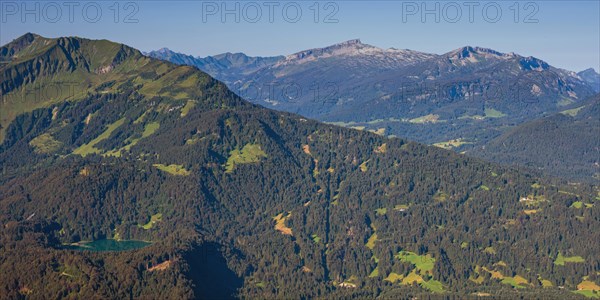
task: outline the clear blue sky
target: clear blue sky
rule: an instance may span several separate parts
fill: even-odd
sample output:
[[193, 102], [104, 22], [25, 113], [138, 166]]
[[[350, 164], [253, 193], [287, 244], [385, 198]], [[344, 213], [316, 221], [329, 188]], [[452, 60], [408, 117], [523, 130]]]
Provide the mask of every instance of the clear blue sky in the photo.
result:
[[[250, 55], [265, 56], [293, 53], [305, 49], [325, 46], [350, 39], [360, 38], [363, 42], [384, 48], [404, 48], [433, 53], [443, 53], [467, 45], [487, 47], [503, 52], [511, 52], [538, 57], [555, 66], [576, 71], [591, 67], [600, 70], [600, 1], [550, 1], [520, 2], [515, 6], [513, 1], [335, 1], [300, 1], [279, 2], [271, 1], [229, 1], [224, 4], [218, 1], [140, 1], [120, 2], [115, 6], [113, 1], [79, 2], [75, 5], [70, 1], [14, 1], [0, 0], [0, 43], [4, 44], [29, 31], [50, 37], [73, 35], [97, 39], [107, 39], [124, 43], [144, 51], [167, 47], [177, 51], [198, 56], [212, 55], [224, 52], [243, 52]], [[235, 13], [222, 16], [223, 8], [234, 9]], [[433, 13], [421, 16], [422, 9], [431, 9]], [[295, 17], [299, 6], [302, 16]], [[338, 22], [326, 24], [325, 20]], [[477, 3], [470, 7], [468, 3]]]

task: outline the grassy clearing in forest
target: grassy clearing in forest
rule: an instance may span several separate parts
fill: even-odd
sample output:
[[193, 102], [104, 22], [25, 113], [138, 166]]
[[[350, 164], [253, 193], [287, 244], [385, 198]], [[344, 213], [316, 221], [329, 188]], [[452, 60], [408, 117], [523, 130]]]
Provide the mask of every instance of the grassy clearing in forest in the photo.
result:
[[490, 108], [485, 108], [484, 113], [485, 113], [485, 117], [490, 118], [500, 118], [506, 116], [506, 114], [505, 114], [500, 111]]
[[554, 263], [556, 265], [564, 266], [566, 262], [567, 263], [581, 263], [585, 262], [585, 259], [584, 258], [580, 256], [576, 256], [566, 257], [561, 254], [560, 251]]
[[600, 291], [600, 286], [594, 282], [593, 281], [585, 280], [583, 281], [577, 285], [578, 290], [587, 290], [596, 291]]
[[581, 106], [583, 107], [580, 107], [572, 109], [562, 111], [559, 113], [573, 117], [577, 116], [578, 113], [581, 109], [585, 107], [586, 106]]
[[157, 164], [153, 164], [153, 166], [160, 170], [168, 173], [174, 175], [183, 176], [187, 176], [191, 174], [191, 171], [188, 170], [183, 167], [183, 165], [171, 164], [172, 165]]
[[95, 148], [96, 145], [109, 137], [112, 133], [115, 130], [119, 127], [124, 124], [126, 118], [122, 118], [111, 124], [107, 126], [107, 128], [104, 132], [94, 139], [88, 143], [81, 146], [74, 150], [73, 153], [84, 157], [90, 154], [100, 154], [102, 151], [99, 149]]
[[129, 139], [125, 141], [126, 142], [130, 140], [128, 144], [119, 149], [115, 149], [107, 152], [102, 155], [104, 156], [109, 156], [120, 157], [121, 155], [121, 151], [123, 150], [128, 151], [134, 146], [141, 140], [155, 133], [160, 127], [160, 123], [158, 122], [153, 122], [145, 125], [144, 130], [141, 137], [139, 138]]
[[596, 298], [596, 299], [600, 298], [600, 293], [598, 292], [593, 291], [589, 290], [579, 290], [575, 291], [572, 291], [573, 293], [581, 295], [588, 298]]
[[587, 280], [583, 280], [580, 284], [577, 285], [577, 291], [573, 291], [573, 292], [584, 296], [590, 298], [600, 298], [600, 286], [595, 283], [595, 282]]
[[450, 150], [454, 148], [457, 148], [463, 145], [468, 144], [472, 144], [471, 142], [467, 142], [463, 140], [465, 139], [460, 138], [456, 139], [452, 139], [452, 140], [435, 143], [432, 145], [441, 148]]
[[511, 285], [516, 288], [524, 288], [523, 284], [524, 285], [528, 284], [528, 281], [523, 277], [519, 275], [515, 275], [514, 277], [504, 277], [501, 282], [504, 284], [508, 284]]
[[542, 285], [542, 287], [553, 287], [553, 285], [551, 281], [544, 279], [540, 280], [540, 281]]
[[573, 202], [571, 206], [571, 208], [575, 208], [579, 209], [583, 207], [583, 202], [579, 201], [575, 201], [577, 202]]
[[377, 238], [377, 233], [373, 233], [369, 238], [366, 244], [366, 247], [372, 250], [375, 246], [375, 242], [377, 242], [378, 236]]
[[383, 144], [375, 149], [374, 152], [378, 154], [383, 154], [387, 152], [387, 143], [383, 143]]
[[385, 128], [379, 128], [375, 130], [373, 129], [367, 131], [369, 131], [375, 133], [375, 134], [383, 136], [385, 134], [386, 130]]
[[379, 208], [375, 210], [377, 216], [382, 216], [386, 214], [387, 212], [387, 208]]
[[392, 272], [383, 280], [388, 281], [394, 283], [403, 279], [404, 277], [405, 276]]
[[426, 289], [432, 292], [437, 293], [442, 293], [445, 291], [441, 282], [436, 280], [430, 279], [429, 281], [425, 281], [421, 283], [421, 286]]
[[404, 211], [408, 209], [409, 207], [409, 205], [403, 204], [397, 204], [396, 206], [395, 204], [394, 210], [397, 211]]
[[143, 225], [137, 225], [140, 227], [147, 230], [153, 228], [154, 224], [157, 222], [163, 221], [162, 220], [162, 213], [158, 213], [153, 215], [152, 215], [149, 222]]
[[415, 118], [409, 120], [410, 123], [420, 124], [431, 123], [437, 123], [439, 120], [439, 115], [435, 114], [429, 114], [421, 117]]
[[321, 240], [321, 239], [317, 234], [313, 234], [311, 237], [313, 241], [315, 244], [319, 244]]
[[498, 279], [502, 280], [504, 279], [504, 275], [500, 272], [495, 270], [491, 270], [485, 267], [482, 267], [481, 269], [489, 273], [493, 279]]
[[181, 114], [180, 115], [181, 117], [185, 117], [196, 104], [196, 102], [191, 100], [188, 100], [185, 105], [181, 110]]
[[261, 149], [260, 145], [256, 144], [246, 144], [241, 150], [237, 149], [232, 150], [228, 159], [225, 165], [226, 173], [231, 173], [235, 168], [236, 164], [242, 164], [255, 163], [260, 162], [260, 158], [266, 158], [267, 154]]
[[484, 250], [485, 253], [492, 254], [496, 254], [496, 251], [494, 247], [490, 246], [488, 248], [487, 246]]
[[362, 172], [366, 172], [368, 169], [368, 165], [366, 164], [370, 161], [368, 160], [366, 161], [365, 161], [359, 165], [359, 167]]
[[415, 269], [405, 277], [402, 280], [401, 284], [406, 285], [410, 285], [416, 282], [417, 283], [421, 283], [424, 281], [422, 277], [416, 273], [416, 269]]
[[279, 231], [283, 234], [288, 235], [292, 235], [292, 229], [288, 227], [285, 225], [285, 221], [291, 216], [291, 212], [284, 216], [283, 217], [283, 213], [281, 213], [274, 217], [273, 220], [275, 220], [276, 224], [275, 225], [275, 230]]
[[435, 200], [437, 202], [443, 202], [447, 200], [449, 196], [446, 193], [439, 191], [433, 196], [433, 200]]
[[395, 257], [402, 261], [411, 263], [416, 266], [416, 268], [422, 272], [429, 273], [433, 270], [434, 262], [435, 264], [436, 259], [429, 254], [423, 255], [419, 255], [413, 252], [407, 251], [400, 251]]
[[47, 154], [52, 153], [58, 150], [62, 145], [62, 143], [54, 139], [50, 133], [45, 133], [33, 139], [28, 144], [33, 147], [35, 153], [42, 153]]

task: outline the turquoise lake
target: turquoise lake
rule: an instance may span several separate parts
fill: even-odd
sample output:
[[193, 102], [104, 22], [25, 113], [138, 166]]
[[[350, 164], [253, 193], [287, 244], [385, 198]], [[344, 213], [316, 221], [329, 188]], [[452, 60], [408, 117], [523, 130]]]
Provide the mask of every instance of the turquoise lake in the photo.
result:
[[121, 240], [121, 241], [110, 239], [105, 239], [88, 242], [83, 242], [77, 245], [66, 245], [65, 248], [68, 249], [85, 251], [83, 250], [100, 252], [105, 251], [124, 251], [138, 249], [145, 247], [151, 244], [150, 242], [141, 241], [135, 240]]

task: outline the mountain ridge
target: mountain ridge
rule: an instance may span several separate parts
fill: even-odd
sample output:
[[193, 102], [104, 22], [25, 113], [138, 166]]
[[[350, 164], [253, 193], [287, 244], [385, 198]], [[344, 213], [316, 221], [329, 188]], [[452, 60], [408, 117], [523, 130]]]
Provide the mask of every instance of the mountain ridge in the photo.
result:
[[[53, 104], [85, 98], [88, 93], [102, 90], [114, 92], [122, 87], [112, 86], [118, 81], [125, 85], [131, 85], [150, 80], [133, 72], [145, 68], [151, 69], [157, 63], [142, 55], [140, 51], [124, 45], [104, 40], [94, 40], [75, 37], [47, 38], [38, 36], [23, 50], [5, 58], [9, 62], [0, 66], [1, 75], [0, 82], [0, 94], [3, 100], [0, 105], [0, 142], [4, 139], [5, 132], [9, 124], [21, 113], [27, 112]], [[183, 79], [194, 74], [193, 67], [185, 66], [180, 69], [186, 71], [176, 74], [170, 74], [160, 80]], [[147, 89], [141, 89], [140, 92], [147, 95], [160, 96], [163, 87], [154, 86]], [[2, 47], [1, 53], [9, 53], [13, 46], [22, 40], [18, 39]], [[198, 86], [205, 86], [204, 78], [193, 77], [188, 84], [198, 81]], [[37, 80], [53, 73], [60, 73], [60, 78]], [[188, 87], [180, 86], [179, 89], [186, 89], [194, 94]], [[170, 88], [169, 94], [177, 89]], [[17, 109], [4, 109], [11, 106]], [[205, 82], [215, 81], [211, 79]]]
[[193, 66], [228, 84], [233, 84], [238, 76], [250, 73], [283, 59], [283, 56], [267, 57], [256, 57], [248, 56], [243, 53], [232, 53], [228, 52], [211, 56], [204, 57], [188, 55], [182, 53], [176, 52], [165, 47], [158, 50], [148, 52], [144, 54], [150, 57], [157, 58], [173, 62], [180, 65], [188, 65]]
[[593, 87], [596, 92], [600, 92], [600, 74], [596, 72], [594, 68], [589, 68], [587, 69], [582, 71], [576, 74], [579, 76], [585, 81]]

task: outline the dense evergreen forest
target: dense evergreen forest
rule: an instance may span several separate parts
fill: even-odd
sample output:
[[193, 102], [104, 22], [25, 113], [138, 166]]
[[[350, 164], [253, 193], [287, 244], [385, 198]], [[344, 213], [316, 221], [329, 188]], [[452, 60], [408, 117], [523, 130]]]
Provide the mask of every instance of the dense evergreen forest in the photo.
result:
[[468, 154], [507, 164], [515, 164], [538, 169], [545, 173], [553, 176], [594, 183], [598, 183], [600, 179], [600, 93], [588, 99], [565, 108], [561, 113], [538, 119], [518, 126], [488, 143], [484, 147], [480, 147], [468, 152]]
[[[599, 241], [600, 193], [597, 186], [543, 178], [531, 171], [505, 167], [422, 144], [320, 123], [292, 114], [272, 111], [246, 102], [200, 70], [144, 57], [137, 50], [115, 43], [74, 38], [49, 39], [28, 34], [0, 49], [0, 60], [8, 62], [0, 67], [1, 111], [0, 186], [0, 299], [85, 298], [327, 298], [462, 299], [471, 297], [545, 299], [599, 297], [600, 269]], [[129, 251], [80, 251], [68, 247], [105, 239], [150, 241], [151, 246]], [[73, 92], [45, 98], [26, 91], [65, 85], [76, 77], [78, 84]]]

